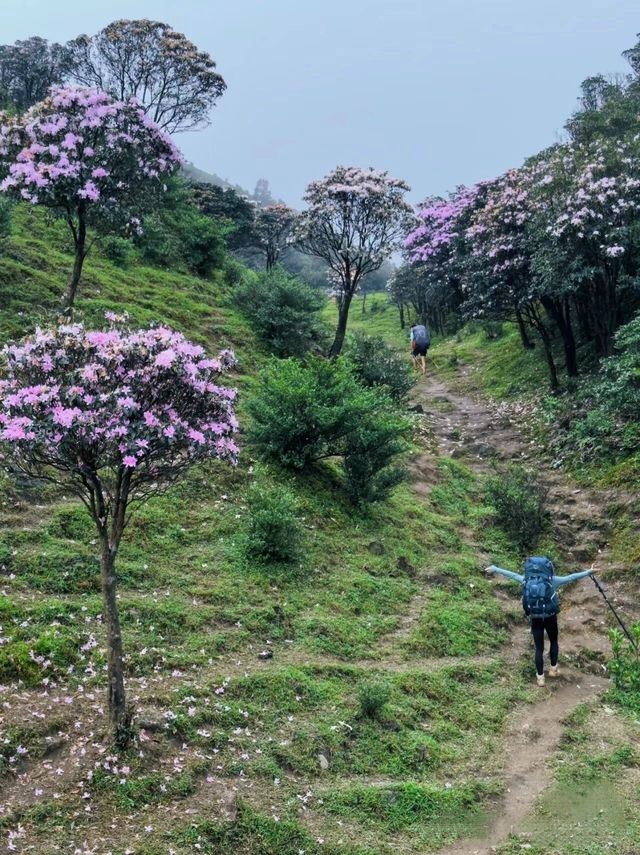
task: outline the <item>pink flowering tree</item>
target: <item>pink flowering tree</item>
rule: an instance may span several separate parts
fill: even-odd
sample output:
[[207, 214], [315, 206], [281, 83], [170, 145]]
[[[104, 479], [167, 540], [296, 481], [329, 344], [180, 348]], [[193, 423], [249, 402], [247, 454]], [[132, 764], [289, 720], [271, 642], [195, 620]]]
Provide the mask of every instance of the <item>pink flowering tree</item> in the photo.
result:
[[599, 355], [606, 356], [611, 353], [614, 333], [621, 319], [621, 308], [625, 300], [633, 297], [640, 268], [640, 151], [636, 137], [628, 139], [602, 140], [586, 145], [575, 144], [559, 147], [538, 165], [535, 193], [541, 225], [540, 251], [548, 267], [548, 279], [567, 283], [585, 335], [594, 341]]
[[86, 256], [91, 246], [87, 230], [92, 227], [97, 234], [137, 231], [141, 228], [141, 217], [153, 207], [165, 187], [165, 176], [175, 170], [181, 160], [179, 152], [169, 137], [159, 129], [135, 101], [118, 101], [101, 91], [70, 87], [58, 87], [44, 100], [19, 117], [0, 116], [0, 172], [5, 176], [0, 184], [0, 190], [17, 199], [48, 208], [65, 220], [73, 237], [75, 252], [73, 269], [69, 278], [65, 301], [66, 309], [72, 309]]
[[249, 240], [251, 246], [256, 249], [263, 256], [267, 271], [272, 270], [278, 262], [283, 251], [292, 241], [292, 235], [297, 216], [294, 210], [283, 204], [274, 204], [260, 209], [256, 213]]
[[123, 534], [135, 508], [174, 482], [193, 464], [213, 458], [235, 463], [238, 451], [233, 435], [238, 426], [233, 407], [236, 392], [220, 384], [220, 376], [234, 364], [233, 353], [224, 350], [216, 359], [207, 357], [202, 347], [189, 342], [182, 334], [163, 327], [134, 331], [124, 328], [114, 315], [106, 331], [86, 331], [81, 324], [63, 325], [51, 331], [39, 330], [23, 343], [4, 347], [0, 396], [0, 442], [17, 468], [33, 477], [49, 480], [74, 493], [85, 504], [95, 523], [100, 546], [101, 578], [108, 646], [108, 694], [110, 714], [117, 742], [125, 744], [129, 730], [129, 714], [125, 700], [122, 640], [118, 610], [116, 560]]
[[396, 286], [408, 288], [416, 314], [424, 324], [429, 322], [436, 330], [442, 332], [444, 328], [444, 317], [449, 312], [458, 310], [464, 298], [463, 288], [467, 275], [471, 246], [465, 235], [474, 214], [484, 203], [489, 182], [482, 182], [469, 187], [461, 186], [446, 199], [438, 197], [427, 199], [417, 210], [417, 224], [404, 239], [404, 254], [408, 263], [396, 281]]
[[339, 314], [335, 337], [329, 355], [334, 357], [340, 354], [346, 333], [349, 310], [352, 300], [365, 275], [379, 269], [385, 259], [398, 247], [413, 218], [412, 209], [403, 197], [410, 188], [401, 180], [389, 177], [385, 171], [339, 166], [324, 178], [308, 185], [304, 198], [309, 207], [300, 215], [296, 229], [296, 238], [299, 248], [304, 252], [322, 259], [329, 267], [332, 283], [336, 286]]

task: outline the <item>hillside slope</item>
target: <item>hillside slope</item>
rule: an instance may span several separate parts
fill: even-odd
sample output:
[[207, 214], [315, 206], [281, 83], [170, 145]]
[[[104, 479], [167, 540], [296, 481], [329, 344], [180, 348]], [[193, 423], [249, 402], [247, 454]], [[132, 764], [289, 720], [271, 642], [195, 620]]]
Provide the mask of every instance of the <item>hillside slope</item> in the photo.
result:
[[[531, 663], [516, 590], [490, 583], [478, 571], [488, 560], [514, 567], [518, 549], [494, 526], [483, 488], [485, 474], [474, 459], [452, 457], [456, 401], [421, 385], [416, 393], [426, 413], [416, 416], [412, 480], [366, 516], [349, 506], [330, 466], [304, 477], [286, 476], [243, 453], [237, 470], [208, 465], [144, 508], [133, 520], [119, 561], [120, 593], [129, 694], [138, 710], [139, 741], [124, 757], [111, 754], [105, 720], [104, 642], [94, 533], [83, 509], [68, 498], [24, 481], [2, 480], [0, 500], [0, 681], [3, 686], [0, 719], [0, 826], [7, 851], [153, 855], [233, 852], [257, 855], [427, 853], [491, 831], [509, 780], [514, 721], [528, 720], [530, 703], [540, 698], [531, 685]], [[638, 816], [623, 801], [638, 786], [635, 719], [609, 715], [597, 690], [560, 709], [572, 716], [571, 740], [556, 721], [552, 743], [560, 783], [573, 796], [571, 826], [554, 824], [558, 837], [521, 837], [507, 853], [531, 838], [534, 852], [584, 853], [570, 837], [599, 792], [608, 790], [611, 805], [588, 830], [591, 853], [628, 852], [640, 843]], [[134, 266], [122, 270], [97, 253], [88, 260], [78, 310], [96, 325], [106, 309], [127, 310], [134, 324], [166, 321], [209, 348], [233, 346], [239, 353], [240, 416], [267, 356], [235, 308], [222, 270], [206, 281], [172, 271]], [[0, 334], [2, 342], [52, 320], [70, 263], [62, 231], [29, 212], [20, 211], [13, 237], [0, 257]], [[301, 566], [286, 569], [258, 565], [245, 556], [252, 484], [286, 483], [296, 494], [308, 537]], [[592, 659], [579, 638], [571, 649], [573, 682], [590, 679]], [[569, 560], [564, 544], [554, 555]]]

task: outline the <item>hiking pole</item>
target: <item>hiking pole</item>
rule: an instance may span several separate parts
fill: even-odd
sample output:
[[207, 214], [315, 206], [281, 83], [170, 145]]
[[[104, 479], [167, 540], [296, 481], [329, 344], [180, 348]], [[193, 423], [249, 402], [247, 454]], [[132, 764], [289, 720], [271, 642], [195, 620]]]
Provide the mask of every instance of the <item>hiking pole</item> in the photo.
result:
[[620, 625], [624, 633], [634, 649], [636, 653], [640, 652], [637, 644], [631, 635], [629, 631], [616, 610], [610, 601], [601, 585], [595, 576], [591, 575], [592, 580], [601, 594]]

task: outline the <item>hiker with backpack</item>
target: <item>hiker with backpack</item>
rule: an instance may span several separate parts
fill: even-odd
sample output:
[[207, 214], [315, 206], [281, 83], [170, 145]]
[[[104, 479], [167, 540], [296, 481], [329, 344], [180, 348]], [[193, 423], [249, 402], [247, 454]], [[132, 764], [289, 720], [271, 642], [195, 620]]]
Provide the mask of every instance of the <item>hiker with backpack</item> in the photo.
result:
[[557, 592], [559, 588], [571, 582], [591, 576], [594, 571], [591, 569], [563, 576], [556, 576], [553, 562], [548, 557], [530, 557], [524, 561], [524, 574], [520, 574], [492, 565], [486, 568], [486, 573], [497, 573], [522, 584], [522, 603], [525, 614], [530, 618], [531, 630], [535, 645], [535, 656], [537, 686], [545, 686], [544, 665], [544, 636], [546, 631], [550, 644], [550, 663], [549, 676], [555, 678], [559, 675], [558, 660], [558, 629], [557, 616], [560, 610], [559, 596]]
[[426, 375], [426, 357], [428, 349], [430, 345], [430, 333], [426, 326], [421, 324], [416, 324], [411, 327], [410, 336], [411, 353], [414, 365], [417, 369], [417, 361], [420, 357], [422, 374]]

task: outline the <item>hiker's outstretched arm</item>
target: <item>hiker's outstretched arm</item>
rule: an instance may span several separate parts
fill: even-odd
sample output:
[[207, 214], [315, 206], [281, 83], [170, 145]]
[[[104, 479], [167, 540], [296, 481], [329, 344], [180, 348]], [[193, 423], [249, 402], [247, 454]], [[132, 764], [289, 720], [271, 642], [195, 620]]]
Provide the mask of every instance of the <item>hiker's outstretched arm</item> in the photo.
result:
[[497, 573], [507, 578], [520, 582], [524, 582], [524, 576], [520, 574], [498, 567], [496, 565], [492, 565], [487, 569], [491, 572]]
[[593, 571], [590, 569], [584, 571], [578, 572], [564, 576], [554, 576], [553, 581], [555, 588], [560, 587], [569, 583], [575, 581], [591, 576]]

